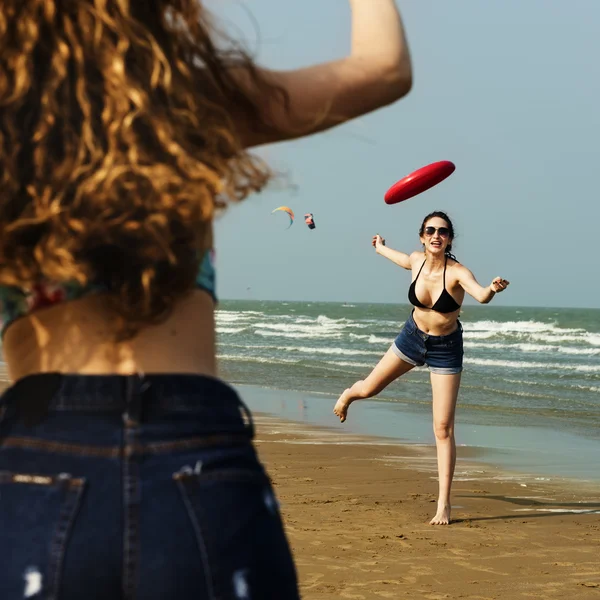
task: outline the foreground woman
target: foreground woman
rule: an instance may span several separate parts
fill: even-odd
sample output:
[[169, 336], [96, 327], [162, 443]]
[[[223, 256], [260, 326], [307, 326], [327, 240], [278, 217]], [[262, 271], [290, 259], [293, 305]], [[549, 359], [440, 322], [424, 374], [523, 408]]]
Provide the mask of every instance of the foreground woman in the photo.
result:
[[359, 381], [342, 393], [334, 408], [334, 412], [344, 423], [350, 405], [354, 400], [370, 398], [381, 392], [392, 382], [415, 367], [427, 365], [430, 373], [433, 401], [433, 424], [436, 442], [439, 480], [439, 490], [437, 511], [430, 524], [449, 524], [451, 517], [450, 495], [456, 459], [456, 447], [454, 433], [455, 411], [463, 366], [463, 350], [462, 327], [459, 320], [460, 309], [466, 292], [481, 303], [489, 303], [496, 293], [502, 292], [510, 283], [498, 277], [487, 287], [480, 286], [469, 269], [459, 263], [451, 253], [455, 230], [450, 219], [444, 212], [433, 212], [423, 219], [419, 234], [424, 250], [409, 255], [386, 247], [385, 240], [378, 235], [373, 238], [373, 245], [378, 253], [403, 268], [412, 271], [413, 279], [408, 294], [409, 301], [415, 308], [391, 347], [366, 379]]
[[212, 255], [212, 219], [228, 200], [240, 200], [267, 184], [271, 173], [246, 148], [318, 132], [390, 103], [405, 95], [411, 87], [411, 65], [401, 21], [393, 0], [352, 0], [352, 47], [347, 58], [294, 71], [279, 73], [258, 68], [249, 57], [218, 40], [212, 22], [201, 0], [5, 0], [0, 5], [0, 301], [4, 355], [12, 383], [0, 402], [0, 599], [43, 598], [55, 600], [134, 599], [297, 599], [296, 575], [271, 486], [253, 448], [252, 418], [234, 390], [217, 378], [214, 317], [215, 288]]

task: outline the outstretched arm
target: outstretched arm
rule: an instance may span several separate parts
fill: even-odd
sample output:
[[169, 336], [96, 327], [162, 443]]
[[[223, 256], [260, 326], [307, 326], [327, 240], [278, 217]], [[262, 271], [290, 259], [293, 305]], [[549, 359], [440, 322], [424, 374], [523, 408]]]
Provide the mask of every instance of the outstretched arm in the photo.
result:
[[412, 73], [411, 60], [401, 18], [394, 0], [349, 0], [352, 11], [352, 40], [350, 54], [345, 58], [291, 71], [274, 71], [259, 69], [260, 73], [267, 82], [283, 88], [290, 98], [287, 109], [280, 95], [275, 94], [265, 95], [264, 89], [254, 89], [248, 73], [241, 70], [235, 75], [262, 109], [265, 124], [271, 125], [262, 130], [255, 124], [237, 123], [244, 145], [248, 147], [299, 137], [328, 129], [344, 122], [392, 103], [408, 93], [412, 85]]
[[409, 270], [412, 268], [411, 261], [411, 256], [405, 253], [389, 248], [385, 244], [385, 240], [378, 234], [373, 237], [372, 243], [375, 248], [377, 253], [388, 259], [405, 269]]
[[459, 282], [465, 291], [480, 303], [485, 304], [489, 303], [496, 294], [503, 291], [509, 285], [509, 281], [496, 277], [488, 287], [482, 287], [477, 281], [471, 271], [462, 265], [456, 265], [459, 270]]

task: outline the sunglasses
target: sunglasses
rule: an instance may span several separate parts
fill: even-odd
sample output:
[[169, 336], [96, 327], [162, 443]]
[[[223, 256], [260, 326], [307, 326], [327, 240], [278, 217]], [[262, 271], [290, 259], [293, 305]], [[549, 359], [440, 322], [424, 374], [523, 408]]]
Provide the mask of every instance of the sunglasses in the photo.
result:
[[432, 226], [429, 226], [424, 229], [424, 234], [427, 236], [433, 236], [437, 230], [440, 237], [448, 237], [450, 232], [449, 233], [449, 228], [445, 227], [442, 227], [436, 228]]

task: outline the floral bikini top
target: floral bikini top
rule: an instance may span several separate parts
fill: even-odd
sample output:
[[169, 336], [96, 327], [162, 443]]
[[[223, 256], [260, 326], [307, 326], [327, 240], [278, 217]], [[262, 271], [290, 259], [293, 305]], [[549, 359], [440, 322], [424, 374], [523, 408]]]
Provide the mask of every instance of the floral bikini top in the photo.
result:
[[[27, 291], [17, 287], [0, 286], [0, 336], [3, 336], [8, 326], [17, 319], [40, 309], [45, 308], [64, 302], [81, 298], [91, 293], [106, 291], [106, 287], [101, 284], [92, 284], [84, 287], [77, 283], [64, 283], [58, 284], [50, 282], [40, 282]], [[205, 253], [196, 278], [196, 288], [208, 292], [216, 303], [215, 284], [214, 250], [210, 250]]]

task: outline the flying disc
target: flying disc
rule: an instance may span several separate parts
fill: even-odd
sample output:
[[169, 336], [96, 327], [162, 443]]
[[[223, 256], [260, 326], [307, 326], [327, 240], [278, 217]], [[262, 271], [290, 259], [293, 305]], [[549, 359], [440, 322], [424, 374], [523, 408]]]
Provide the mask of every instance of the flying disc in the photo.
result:
[[388, 189], [384, 197], [386, 204], [394, 204], [406, 200], [423, 192], [438, 184], [452, 174], [456, 167], [451, 161], [438, 161], [418, 169], [407, 176], [401, 179]]

